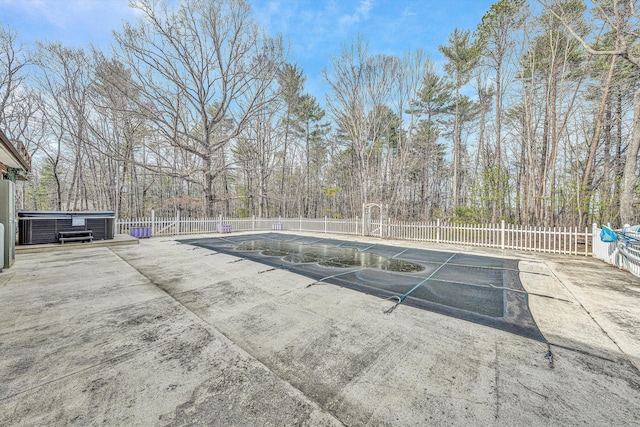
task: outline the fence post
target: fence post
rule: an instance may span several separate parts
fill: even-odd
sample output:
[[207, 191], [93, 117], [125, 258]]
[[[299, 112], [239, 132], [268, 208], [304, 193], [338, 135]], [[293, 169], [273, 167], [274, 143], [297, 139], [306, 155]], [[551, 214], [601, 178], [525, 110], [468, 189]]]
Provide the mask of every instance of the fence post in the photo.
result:
[[255, 214], [253, 214], [252, 217], [252, 231], [255, 231]]
[[155, 212], [152, 208], [151, 215], [151, 236], [154, 236], [155, 234]]
[[358, 235], [358, 223], [359, 219], [357, 215], [356, 217], [355, 226], [355, 235]]
[[440, 218], [437, 218], [436, 227], [436, 243], [440, 243], [440, 239], [441, 235], [440, 234], [441, 232], [440, 227], [441, 223], [440, 222]]
[[327, 233], [327, 217], [325, 214], [324, 219], [324, 233]]
[[505, 248], [505, 219], [501, 220], [501, 249], [504, 250]]
[[[597, 234], [597, 223], [593, 223], [592, 226], [591, 247], [591, 253], [592, 257], [595, 257], [595, 245]], [[588, 250], [589, 244], [588, 235], [586, 232], [586, 228], [585, 230], [585, 256], [588, 256]]]
[[179, 207], [176, 211], [176, 234], [179, 235], [181, 230], [180, 230], [181, 212]]
[[299, 230], [302, 231], [302, 216], [300, 216], [299, 219]]

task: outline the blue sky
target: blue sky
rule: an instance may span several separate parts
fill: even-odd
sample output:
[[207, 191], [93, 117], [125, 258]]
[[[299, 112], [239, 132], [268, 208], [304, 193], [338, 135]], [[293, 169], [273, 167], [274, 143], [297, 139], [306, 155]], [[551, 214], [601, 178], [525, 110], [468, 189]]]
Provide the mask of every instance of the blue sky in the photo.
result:
[[[253, 7], [256, 20], [273, 35], [282, 33], [290, 48], [289, 62], [297, 62], [307, 75], [307, 91], [318, 97], [322, 96], [325, 86], [322, 79], [322, 70], [330, 65], [330, 57], [340, 54], [343, 43], [351, 41], [360, 34], [369, 44], [370, 52], [400, 55], [407, 50], [422, 49], [437, 62], [443, 61], [437, 47], [447, 43], [448, 37], [455, 27], [473, 30], [480, 21], [481, 17], [496, 0], [249, 0]], [[68, 45], [87, 46], [92, 43], [98, 47], [107, 48], [111, 38], [111, 31], [120, 28], [123, 22], [136, 20], [137, 11], [128, 8], [128, 0], [0, 0], [0, 21], [16, 29], [22, 43], [31, 43], [37, 40], [60, 41]]]

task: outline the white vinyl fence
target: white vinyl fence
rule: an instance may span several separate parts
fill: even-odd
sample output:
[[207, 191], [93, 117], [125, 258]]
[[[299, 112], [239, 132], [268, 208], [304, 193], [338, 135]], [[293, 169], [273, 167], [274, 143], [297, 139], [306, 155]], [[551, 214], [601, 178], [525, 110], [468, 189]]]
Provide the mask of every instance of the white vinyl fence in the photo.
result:
[[[300, 218], [227, 218], [221, 216], [217, 218], [184, 218], [179, 214], [172, 218], [157, 218], [152, 213], [151, 217], [132, 220], [116, 220], [116, 234], [135, 234], [131, 231], [137, 228], [145, 228], [148, 233], [142, 235], [160, 236], [215, 233], [229, 230], [234, 231], [257, 231], [278, 230], [301, 231], [351, 235], [369, 235], [382, 238], [475, 246], [550, 253], [590, 256], [592, 249], [593, 230], [571, 227], [542, 227], [520, 226], [507, 224], [503, 221], [498, 224], [454, 224], [438, 220], [431, 222], [414, 222], [390, 220], [365, 225], [362, 219]], [[373, 231], [369, 234], [363, 233], [364, 229]]]
[[552, 253], [580, 255], [589, 255], [591, 234], [587, 227], [583, 230], [573, 227], [539, 227], [523, 226], [507, 224], [503, 221], [498, 224], [454, 224], [438, 221], [428, 223], [420, 222], [389, 221], [386, 232], [383, 237], [405, 240], [412, 240], [497, 248]]

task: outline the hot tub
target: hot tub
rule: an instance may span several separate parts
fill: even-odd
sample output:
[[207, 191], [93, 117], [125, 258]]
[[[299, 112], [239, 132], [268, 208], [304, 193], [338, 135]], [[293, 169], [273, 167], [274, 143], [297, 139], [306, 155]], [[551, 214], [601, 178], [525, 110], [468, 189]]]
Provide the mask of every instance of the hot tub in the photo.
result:
[[59, 243], [59, 233], [66, 231], [77, 231], [92, 230], [93, 240], [108, 240], [114, 238], [114, 227], [115, 217], [113, 211], [60, 212], [56, 211], [18, 211], [18, 218], [19, 234], [18, 245], [25, 245], [55, 243]]

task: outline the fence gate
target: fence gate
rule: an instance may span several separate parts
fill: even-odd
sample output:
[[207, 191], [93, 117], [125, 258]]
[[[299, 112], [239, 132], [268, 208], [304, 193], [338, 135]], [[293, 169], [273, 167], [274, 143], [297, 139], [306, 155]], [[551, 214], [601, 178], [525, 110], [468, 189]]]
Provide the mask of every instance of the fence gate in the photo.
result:
[[363, 236], [368, 236], [383, 237], [383, 224], [386, 217], [386, 206], [379, 202], [363, 203], [362, 228], [362, 232]]

